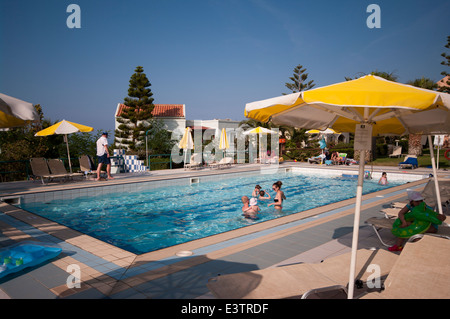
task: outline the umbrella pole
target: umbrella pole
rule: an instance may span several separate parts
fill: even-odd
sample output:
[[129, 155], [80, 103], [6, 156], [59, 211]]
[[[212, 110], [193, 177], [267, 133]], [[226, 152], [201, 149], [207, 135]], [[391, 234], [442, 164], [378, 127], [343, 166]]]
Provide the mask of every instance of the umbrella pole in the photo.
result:
[[436, 165], [434, 157], [434, 151], [432, 145], [432, 140], [431, 135], [428, 135], [428, 141], [430, 146], [431, 164], [432, 162], [433, 175], [435, 187], [435, 190], [439, 214], [443, 214], [443, 210], [442, 209], [440, 193], [439, 189], [437, 172]]
[[68, 142], [68, 138], [67, 134], [65, 134], [65, 138], [67, 151], [69, 164], [70, 173], [72, 173], [72, 169], [70, 155]]
[[364, 180], [364, 172], [365, 162], [366, 150], [360, 150], [360, 158], [358, 180], [356, 198], [355, 211], [353, 231], [352, 244], [351, 258], [349, 279], [348, 290], [348, 299], [353, 299], [356, 264], [356, 258], [358, 246], [359, 228], [362, 197], [363, 184]]

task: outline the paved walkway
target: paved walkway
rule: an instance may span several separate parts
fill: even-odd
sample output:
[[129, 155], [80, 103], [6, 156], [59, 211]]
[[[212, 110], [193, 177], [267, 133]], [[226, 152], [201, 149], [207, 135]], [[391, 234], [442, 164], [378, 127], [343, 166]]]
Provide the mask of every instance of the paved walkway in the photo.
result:
[[[252, 270], [299, 262], [316, 262], [337, 254], [349, 252], [353, 222], [354, 199], [351, 199], [275, 220], [219, 235], [151, 253], [140, 255], [133, 254], [4, 203], [0, 204], [0, 245], [4, 247], [21, 240], [35, 240], [58, 243], [63, 249], [63, 253], [52, 262], [0, 279], [0, 298], [110, 298], [114, 299], [133, 298], [213, 298], [206, 287], [207, 279], [219, 275]], [[13, 197], [24, 193], [45, 192], [61, 189], [100, 186], [110, 183], [118, 184], [179, 177], [219, 174], [260, 169], [259, 165], [247, 165], [221, 171], [213, 170], [186, 171], [180, 170], [152, 172], [148, 175], [134, 176], [118, 176], [112, 181], [97, 182], [91, 181], [44, 185], [37, 182], [10, 183], [11, 187], [0, 184], [0, 197]], [[360, 237], [360, 247], [382, 247], [371, 228], [364, 225], [364, 221], [373, 216], [381, 216], [380, 211], [394, 201], [405, 199], [406, 188], [422, 189], [426, 181], [411, 183], [363, 197]], [[79, 288], [68, 288], [67, 281], [73, 279], [67, 268], [72, 265], [79, 267], [81, 274], [81, 284]], [[389, 231], [383, 234], [387, 242], [394, 239]], [[392, 168], [382, 168], [378, 171], [400, 171]], [[338, 167], [344, 170], [355, 170], [357, 167]], [[432, 169], [419, 171], [426, 176]], [[184, 257], [181, 253], [193, 253]], [[299, 164], [304, 167], [310, 164]]]

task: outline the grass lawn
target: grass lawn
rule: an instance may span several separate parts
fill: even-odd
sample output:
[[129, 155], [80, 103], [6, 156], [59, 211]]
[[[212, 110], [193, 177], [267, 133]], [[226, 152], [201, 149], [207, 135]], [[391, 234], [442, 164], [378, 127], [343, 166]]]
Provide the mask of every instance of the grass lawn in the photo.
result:
[[[374, 166], [378, 165], [383, 166], [398, 166], [399, 163], [404, 161], [405, 156], [402, 156], [399, 158], [380, 157], [373, 161]], [[431, 161], [430, 154], [425, 154], [423, 155], [418, 157], [419, 168], [420, 167], [426, 167], [430, 166], [431, 168]], [[440, 152], [439, 161], [439, 168], [450, 168], [450, 161], [448, 160], [444, 157], [442, 152]], [[372, 163], [367, 163], [370, 164]]]

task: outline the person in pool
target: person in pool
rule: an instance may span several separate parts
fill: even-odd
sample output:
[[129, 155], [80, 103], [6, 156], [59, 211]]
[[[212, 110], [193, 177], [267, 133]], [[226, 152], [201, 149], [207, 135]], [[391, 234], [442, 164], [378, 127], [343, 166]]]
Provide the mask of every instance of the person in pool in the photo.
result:
[[265, 191], [266, 190], [261, 190], [259, 193], [258, 201], [259, 200], [267, 200], [271, 199], [271, 198], [270, 194]]
[[261, 186], [260, 185], [256, 185], [255, 188], [252, 193], [252, 197], [259, 197], [259, 194], [261, 190]]
[[286, 198], [283, 191], [281, 191], [282, 182], [281, 181], [277, 181], [272, 185], [272, 189], [276, 192], [276, 195], [274, 199], [274, 203], [268, 204], [268, 206], [274, 205], [275, 209], [277, 209], [281, 210], [282, 208], [282, 203]]
[[242, 196], [241, 200], [242, 200], [243, 205], [242, 210], [244, 217], [248, 218], [255, 219], [257, 214], [260, 209], [257, 205], [257, 201], [256, 198], [252, 198], [251, 200], [246, 196]]
[[382, 185], [386, 185], [389, 184], [387, 180], [387, 173], [385, 172], [383, 172], [381, 177], [378, 183], [378, 184]]

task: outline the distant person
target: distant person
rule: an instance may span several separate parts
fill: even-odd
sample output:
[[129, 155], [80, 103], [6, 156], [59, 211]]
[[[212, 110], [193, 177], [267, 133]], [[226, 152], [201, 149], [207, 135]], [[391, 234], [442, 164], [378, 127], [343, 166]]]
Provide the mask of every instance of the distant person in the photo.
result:
[[273, 184], [272, 188], [276, 193], [276, 195], [274, 199], [274, 203], [268, 204], [268, 206], [274, 205], [275, 209], [277, 209], [281, 210], [282, 208], [282, 203], [286, 198], [283, 191], [281, 191], [282, 182], [280, 181], [278, 181]]
[[385, 172], [383, 172], [381, 178], [379, 180], [378, 184], [382, 185], [386, 185], [389, 184], [387, 180], [387, 173]]
[[103, 132], [101, 137], [96, 141], [97, 148], [98, 164], [96, 181], [100, 181], [100, 174], [102, 166], [104, 163], [107, 167], [106, 172], [107, 170], [107, 175], [108, 179], [114, 179], [111, 175], [110, 170], [111, 172], [111, 162], [108, 147], [108, 139], [107, 141], [108, 134], [107, 132]]
[[445, 135], [443, 140], [443, 144], [442, 148], [447, 149], [445, 148], [450, 148], [450, 146], [449, 135]]

